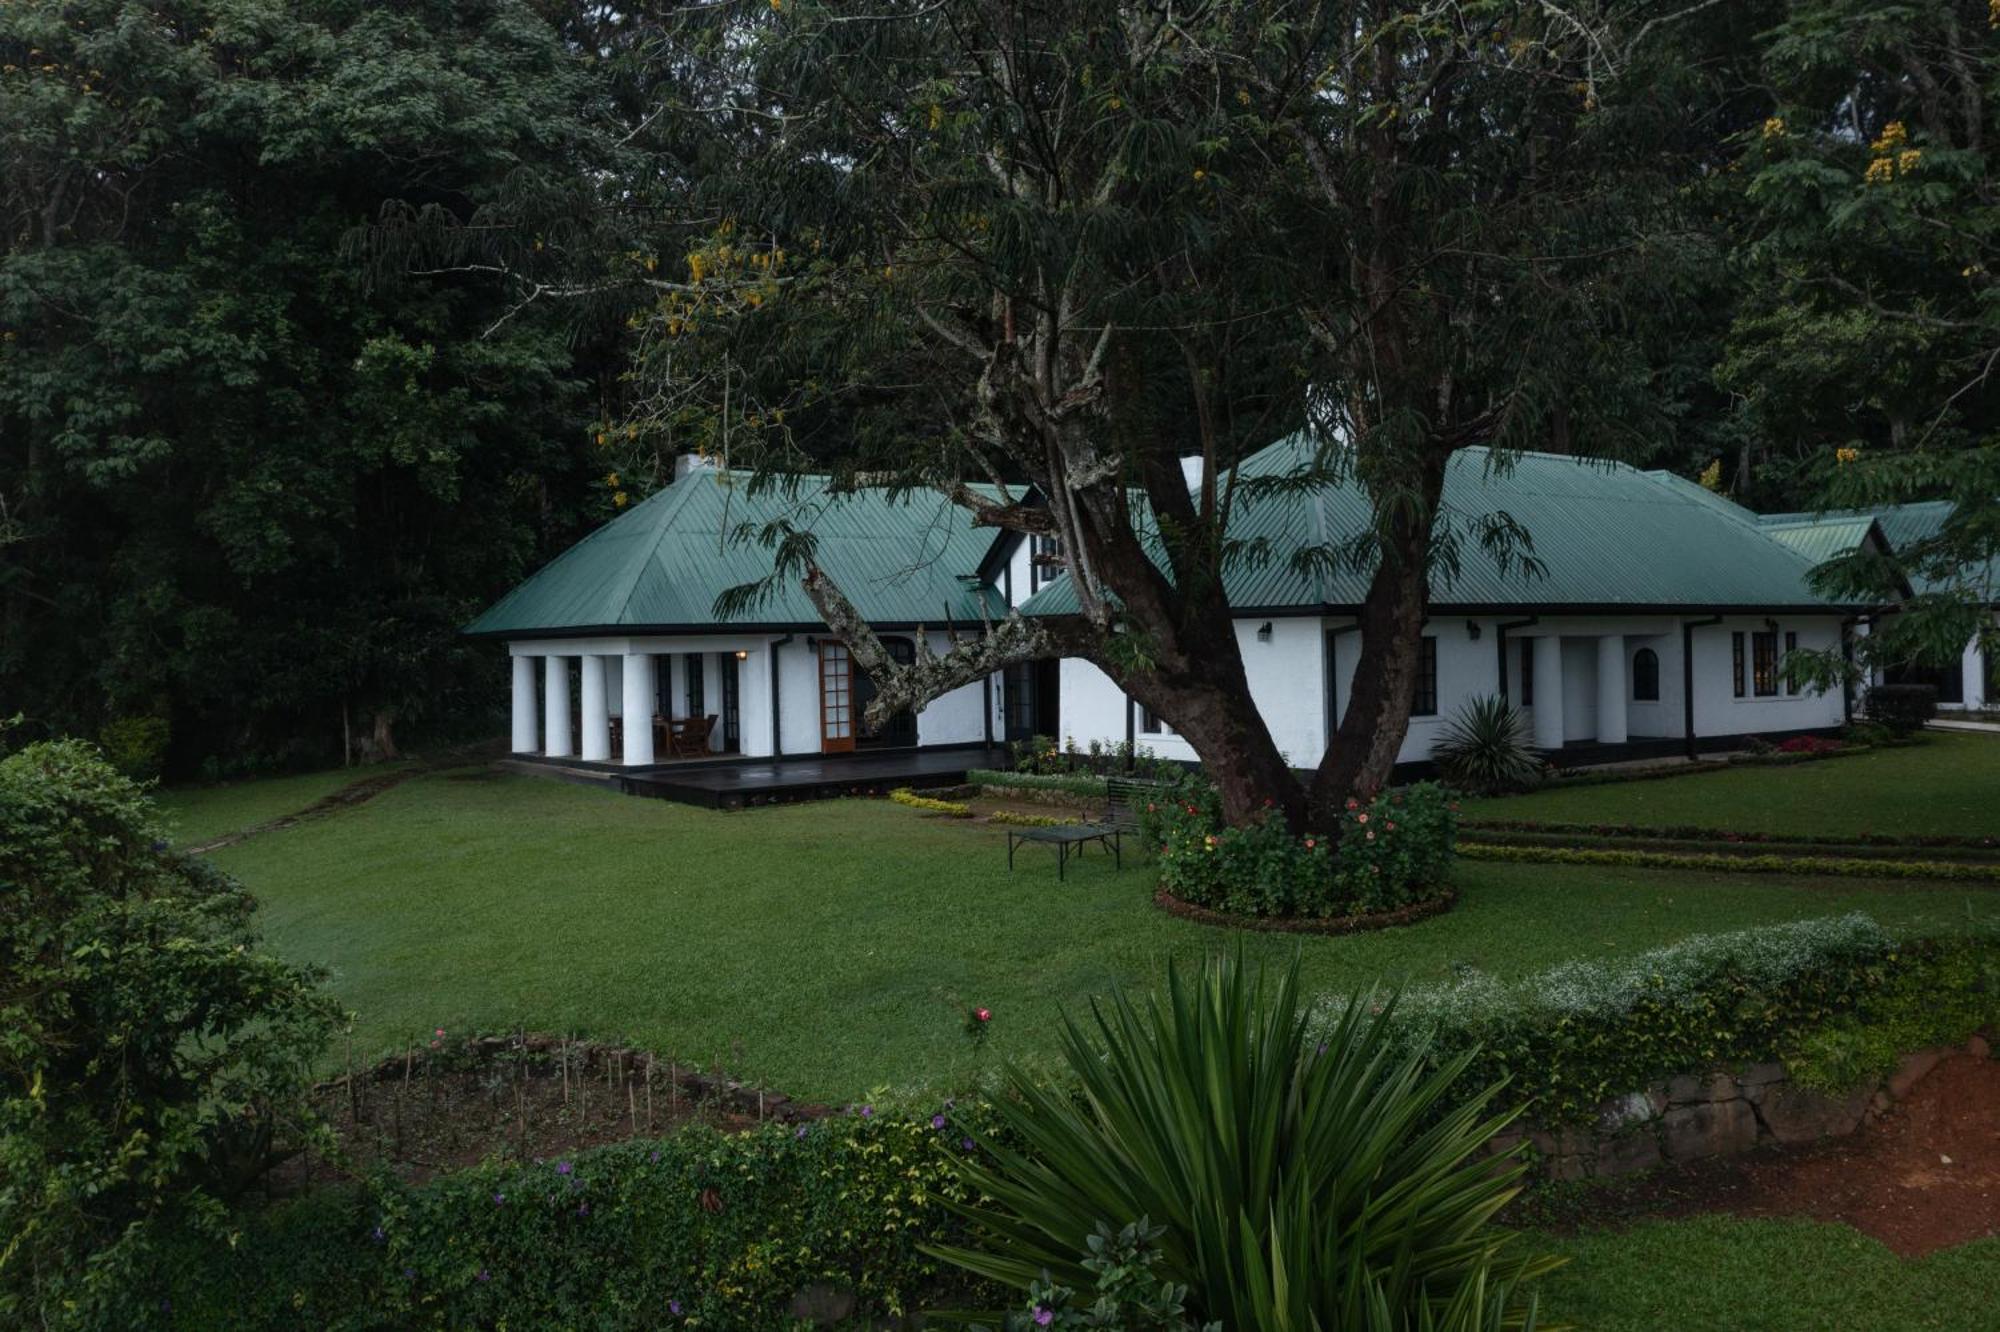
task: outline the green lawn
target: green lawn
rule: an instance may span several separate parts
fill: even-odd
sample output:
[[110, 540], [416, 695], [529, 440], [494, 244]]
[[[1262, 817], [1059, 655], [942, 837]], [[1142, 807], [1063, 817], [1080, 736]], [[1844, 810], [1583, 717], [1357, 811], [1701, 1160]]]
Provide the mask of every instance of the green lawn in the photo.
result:
[[2000, 736], [1933, 732], [1913, 746], [1784, 767], [1752, 766], [1674, 778], [1560, 788], [1523, 796], [1467, 802], [1467, 817], [1711, 827], [1736, 831], [1822, 835], [1869, 833], [1891, 835], [2000, 835]]
[[1674, 1221], [1656, 1221], [1564, 1239], [1534, 1238], [1572, 1260], [1541, 1286], [1545, 1319], [1597, 1332], [1650, 1332], [1662, 1328], [1783, 1329], [1787, 1332], [1869, 1332], [1892, 1328], [1995, 1329], [2000, 1323], [1993, 1287], [2000, 1276], [2000, 1238], [1984, 1239], [1914, 1260], [1904, 1259], [1848, 1226], [1799, 1220], [1755, 1220], [1713, 1215]]
[[274, 778], [241, 781], [215, 785], [167, 788], [155, 792], [155, 798], [173, 828], [175, 843], [186, 846], [260, 824], [304, 808], [347, 785], [401, 766], [393, 763], [321, 771]]
[[[358, 1047], [374, 1053], [443, 1025], [450, 1030], [532, 1028], [636, 1039], [663, 1052], [711, 1061], [791, 1094], [833, 1100], [962, 1083], [997, 1056], [1043, 1057], [1052, 1051], [1055, 1012], [1119, 982], [1153, 983], [1168, 958], [1222, 945], [1233, 936], [1167, 917], [1150, 904], [1146, 871], [1086, 859], [1059, 885], [1047, 850], [1026, 847], [1010, 876], [999, 830], [925, 817], [887, 802], [848, 800], [721, 814], [548, 780], [483, 773], [422, 775], [351, 811], [241, 843], [214, 856], [260, 895], [268, 938], [286, 954], [331, 965], [338, 995], [358, 1013]], [[1337, 991], [1394, 978], [1438, 979], [1462, 963], [1512, 975], [1574, 958], [1628, 953], [1702, 932], [1865, 908], [1886, 922], [1954, 925], [2000, 915], [2000, 893], [1842, 881], [1821, 885], [1778, 878], [1466, 863], [1458, 909], [1418, 927], [1345, 938], [1245, 935], [1251, 953], [1280, 959], [1301, 948], [1310, 985]], [[994, 1009], [993, 1040], [977, 1056], [961, 1031], [967, 1005]]]

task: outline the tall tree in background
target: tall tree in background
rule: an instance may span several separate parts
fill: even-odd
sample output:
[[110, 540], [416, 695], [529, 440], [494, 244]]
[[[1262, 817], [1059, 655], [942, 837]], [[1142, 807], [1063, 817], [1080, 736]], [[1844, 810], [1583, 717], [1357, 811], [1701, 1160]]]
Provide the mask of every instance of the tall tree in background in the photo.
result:
[[[828, 466], [847, 483], [936, 487], [963, 504], [971, 522], [1059, 540], [1081, 613], [1055, 621], [1006, 620], [941, 656], [897, 666], [814, 556], [808, 523], [776, 533], [778, 577], [798, 577], [877, 683], [884, 713], [920, 704], [1015, 660], [1064, 654], [1093, 662], [1190, 740], [1237, 819], [1273, 802], [1296, 824], [1325, 823], [1344, 798], [1384, 783], [1406, 730], [1428, 585], [1467, 558], [1531, 559], [1528, 537], [1504, 513], [1452, 513], [1441, 501], [1446, 464], [1467, 445], [1609, 453], [1646, 444], [1655, 420], [1648, 335], [1701, 239], [1674, 210], [1675, 188], [1714, 146], [1689, 108], [1708, 104], [1661, 42], [1687, 15], [1614, 2], [1572, 13], [1530, 3], [1210, 2], [1179, 8], [1112, 1], [884, 0], [867, 11], [788, 0], [750, 21], [739, 8], [696, 18], [676, 49], [706, 53], [713, 93], [673, 111], [738, 148], [704, 174], [657, 250], [688, 258], [645, 321], [634, 438], [661, 448], [695, 440], [767, 473]], [[1303, 566], [1347, 563], [1371, 571], [1354, 701], [1310, 782], [1297, 782], [1251, 700], [1222, 582], [1232, 563], [1269, 556], [1226, 535], [1231, 509], [1352, 479], [1367, 490], [1373, 522], [1300, 553]], [[1310, 432], [1309, 460], [1291, 473], [1235, 487], [1225, 473], [1245, 453], [1297, 428]], [[1180, 459], [1201, 456], [1204, 483], [1190, 490]]]
[[[1860, 645], [1858, 665], [1955, 664], [1969, 636], [1979, 635], [1990, 659], [2000, 654], [2000, 635], [1987, 608], [2000, 598], [2000, 199], [1994, 91], [2000, 76], [2000, 21], [1985, 0], [1912, 5], [1874, 0], [1794, 0], [1784, 21], [1766, 35], [1764, 63], [1780, 102], [1763, 124], [1744, 136], [1742, 175], [1751, 212], [1738, 247], [1745, 286], [1719, 379], [1739, 396], [1742, 438], [1756, 442], [1737, 468], [1739, 494], [1788, 507], [1870, 507], [1916, 500], [1950, 499], [1954, 514], [1938, 533], [1887, 558], [1859, 552], [1820, 571], [1828, 590], [1902, 607]], [[1906, 602], [1906, 579], [1927, 590]]]
[[[491, 664], [460, 645], [456, 630], [481, 604], [610, 507], [583, 442], [596, 412], [589, 360], [615, 351], [576, 337], [572, 310], [524, 309], [483, 274], [370, 265], [354, 234], [383, 216], [452, 220], [481, 229], [515, 275], [559, 266], [565, 213], [588, 219], [604, 135], [595, 118], [612, 98], [584, 60], [526, 4], [432, 1], [394, 6], [213, 0], [30, 2], [0, 6], [0, 702], [50, 729], [93, 733], [108, 716], [170, 716], [183, 766], [213, 754], [233, 763], [334, 756], [346, 725], [385, 752], [399, 720], [439, 725], [491, 708]], [[514, 222], [531, 203], [543, 221], [531, 231]]]

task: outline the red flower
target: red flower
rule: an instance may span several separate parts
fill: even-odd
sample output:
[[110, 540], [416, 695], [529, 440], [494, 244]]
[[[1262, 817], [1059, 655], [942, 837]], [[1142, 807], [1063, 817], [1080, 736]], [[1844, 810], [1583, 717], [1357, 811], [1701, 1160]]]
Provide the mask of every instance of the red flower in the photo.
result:
[[1396, 824], [1392, 821], [1385, 821], [1385, 831], [1391, 831], [1395, 830]]
[[977, 1021], [982, 1023], [989, 1022], [991, 1018], [991, 1011], [986, 1008], [982, 1007], [975, 1010], [974, 1015]]
[[1306, 849], [1311, 850], [1315, 848], [1316, 844], [1315, 840], [1311, 838], [1307, 838], [1304, 843]]
[[1369, 815], [1364, 812], [1357, 815], [1357, 823], [1364, 824], [1368, 823]]
[[1345, 808], [1351, 811], [1358, 808], [1360, 802], [1356, 799], [1350, 796], [1345, 803]]

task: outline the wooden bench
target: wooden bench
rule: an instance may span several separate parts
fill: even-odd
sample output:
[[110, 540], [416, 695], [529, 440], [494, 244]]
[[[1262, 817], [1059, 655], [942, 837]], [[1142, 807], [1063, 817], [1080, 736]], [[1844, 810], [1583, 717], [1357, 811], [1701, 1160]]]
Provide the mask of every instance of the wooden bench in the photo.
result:
[[1066, 881], [1066, 864], [1072, 853], [1080, 856], [1088, 843], [1095, 842], [1113, 851], [1115, 868], [1122, 869], [1122, 836], [1138, 830], [1137, 806], [1147, 799], [1154, 798], [1159, 789], [1156, 785], [1123, 778], [1107, 779], [1106, 801], [1100, 816], [1086, 822], [1037, 828], [1008, 829], [1008, 868], [1013, 871], [1015, 850], [1019, 844], [1028, 842], [1055, 845], [1058, 850], [1059, 881]]

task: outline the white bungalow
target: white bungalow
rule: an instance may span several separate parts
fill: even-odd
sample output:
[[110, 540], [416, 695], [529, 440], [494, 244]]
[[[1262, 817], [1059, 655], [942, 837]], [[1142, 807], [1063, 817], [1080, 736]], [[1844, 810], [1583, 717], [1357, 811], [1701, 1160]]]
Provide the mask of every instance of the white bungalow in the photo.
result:
[[[791, 579], [777, 583], [755, 604], [719, 615], [718, 595], [769, 575], [772, 552], [742, 534], [782, 518], [814, 533], [818, 559], [896, 651], [913, 654], [918, 633], [941, 652], [950, 633], [978, 632], [982, 612], [1060, 615], [1074, 610], [1067, 578], [1044, 540], [971, 528], [962, 512], [936, 497], [828, 496], [820, 478], [801, 478], [791, 494], [754, 493], [746, 476], [690, 465], [671, 485], [579, 543], [482, 615], [467, 632], [506, 641], [514, 669], [513, 749], [523, 757], [615, 772], [724, 753], [765, 760], [877, 750], [947, 750], [1042, 734], [1081, 744], [1133, 740], [1166, 757], [1193, 759], [1190, 747], [1087, 662], [1029, 663], [954, 692], [872, 733], [859, 720], [873, 689]], [[1400, 759], [1423, 763], [1443, 722], [1474, 696], [1501, 693], [1525, 709], [1537, 744], [1580, 761], [1736, 745], [1746, 737], [1831, 731], [1844, 723], [1852, 701], [1806, 688], [1783, 668], [1788, 651], [1838, 646], [1860, 626], [1864, 608], [1827, 603], [1806, 582], [1816, 558], [1760, 525], [1755, 516], [1671, 475], [1536, 453], [1491, 471], [1484, 451], [1468, 449], [1453, 462], [1444, 503], [1458, 521], [1504, 511], [1532, 534], [1536, 568], [1502, 568], [1469, 540], [1455, 577], [1434, 579], [1415, 715]], [[1240, 504], [1231, 534], [1262, 543], [1268, 557], [1231, 572], [1228, 586], [1252, 691], [1281, 748], [1299, 766], [1316, 764], [1350, 694], [1365, 573], [1306, 572], [1291, 553], [1359, 529], [1366, 500], [1353, 487]], [[1301, 445], [1286, 440], [1243, 462], [1245, 475], [1292, 469]]]

